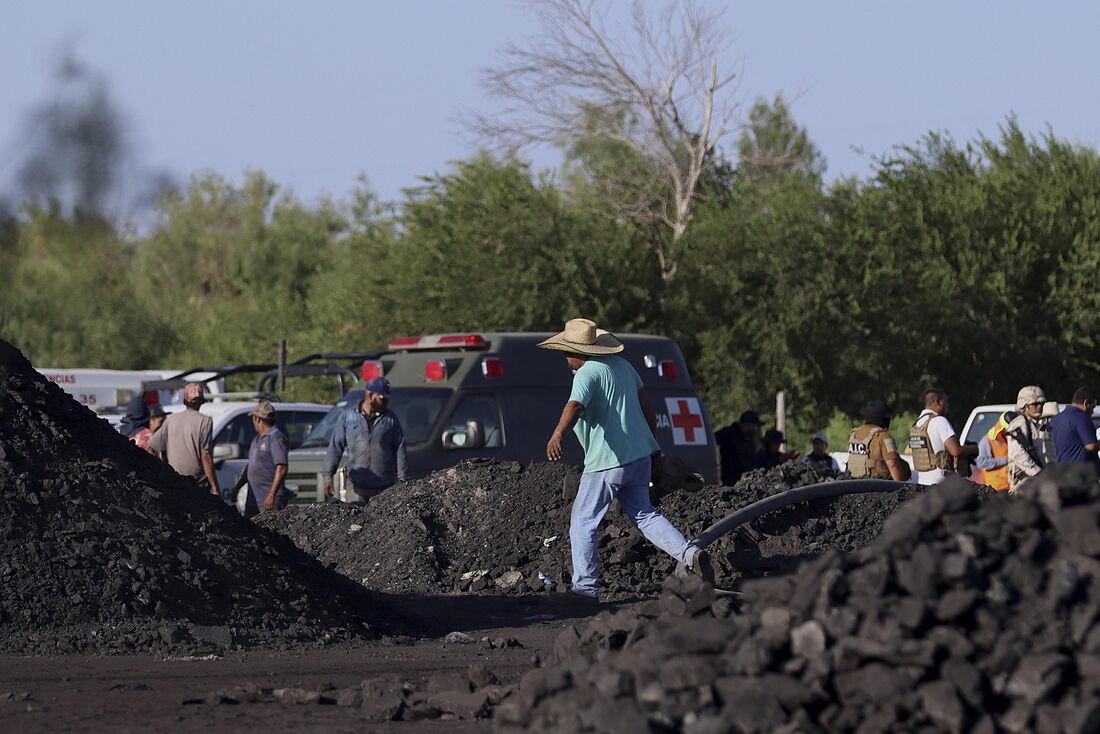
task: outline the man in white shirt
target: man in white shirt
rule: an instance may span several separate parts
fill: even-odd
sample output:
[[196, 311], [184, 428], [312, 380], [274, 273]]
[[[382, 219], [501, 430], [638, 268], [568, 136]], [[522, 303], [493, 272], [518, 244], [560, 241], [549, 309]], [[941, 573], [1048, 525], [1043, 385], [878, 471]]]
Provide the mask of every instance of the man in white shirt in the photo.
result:
[[955, 431], [945, 415], [949, 407], [947, 392], [939, 388], [931, 388], [925, 392], [923, 401], [924, 409], [911, 428], [909, 444], [920, 484], [937, 484], [943, 481], [946, 471], [954, 472], [955, 468], [960, 462], [965, 463], [977, 455], [977, 446], [962, 446], [956, 437]]

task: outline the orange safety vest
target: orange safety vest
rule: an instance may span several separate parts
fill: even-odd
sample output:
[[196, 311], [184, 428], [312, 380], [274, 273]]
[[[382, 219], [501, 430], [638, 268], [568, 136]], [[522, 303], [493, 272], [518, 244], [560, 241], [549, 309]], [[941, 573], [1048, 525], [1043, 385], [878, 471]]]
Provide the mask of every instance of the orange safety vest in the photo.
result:
[[[1007, 464], [993, 470], [975, 470], [973, 479], [976, 483], [988, 485], [995, 490], [1004, 491], [1009, 489], [1008, 469]], [[1004, 422], [999, 419], [987, 435], [990, 442], [993, 458], [1008, 457], [1008, 445]]]

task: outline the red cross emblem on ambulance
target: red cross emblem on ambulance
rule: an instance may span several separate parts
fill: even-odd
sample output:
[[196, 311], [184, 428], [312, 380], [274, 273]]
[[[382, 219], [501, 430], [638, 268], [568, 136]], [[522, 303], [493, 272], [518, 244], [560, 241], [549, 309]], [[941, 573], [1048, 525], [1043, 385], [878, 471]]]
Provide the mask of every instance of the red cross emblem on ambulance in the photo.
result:
[[689, 397], [666, 398], [665, 400], [673, 435], [673, 443], [677, 445], [705, 445], [707, 440], [701, 408], [697, 398]]

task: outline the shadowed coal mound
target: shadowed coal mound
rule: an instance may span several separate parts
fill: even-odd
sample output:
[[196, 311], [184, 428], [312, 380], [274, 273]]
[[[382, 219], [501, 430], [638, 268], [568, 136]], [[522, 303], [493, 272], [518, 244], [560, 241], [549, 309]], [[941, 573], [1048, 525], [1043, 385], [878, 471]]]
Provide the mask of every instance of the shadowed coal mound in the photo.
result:
[[257, 527], [163, 463], [136, 447], [57, 387], [40, 376], [17, 349], [0, 340], [0, 651], [36, 654], [79, 652], [192, 652], [258, 646], [279, 648], [353, 642], [377, 636], [384, 610], [374, 596], [317, 563], [282, 536]]
[[750, 581], [739, 604], [720, 597], [698, 578], [668, 579], [663, 597], [629, 609], [603, 613], [586, 625], [570, 627], [557, 640], [552, 664], [531, 671], [504, 695], [492, 714], [498, 731], [823, 732], [1041, 732], [1083, 734], [1100, 730], [1100, 493], [1091, 470], [1081, 465], [1051, 466], [1018, 497], [999, 492], [982, 500], [973, 484], [953, 478], [907, 503], [885, 523], [873, 544], [849, 554], [827, 553], [788, 576]]
[[[327, 565], [371, 589], [395, 594], [460, 592], [523, 594], [568, 588], [571, 572], [568, 532], [571, 502], [579, 477], [579, 469], [546, 462], [527, 464], [475, 459], [416, 481], [396, 485], [378, 496], [364, 509], [337, 503], [320, 504], [260, 515], [255, 522], [289, 536], [298, 546]], [[914, 484], [893, 493], [849, 496], [806, 502], [765, 515], [743, 531], [722, 537], [711, 548], [721, 586], [737, 586], [741, 579], [788, 571], [828, 550], [850, 550], [868, 544], [884, 521], [904, 500], [923, 490]], [[750, 472], [734, 487], [706, 486], [694, 492], [677, 491], [659, 500], [656, 507], [690, 538], [734, 510], [781, 491], [836, 478], [831, 470], [790, 462], [768, 471]], [[675, 570], [675, 561], [651, 545], [614, 505], [600, 528], [601, 599], [610, 600], [660, 593], [662, 581]]]

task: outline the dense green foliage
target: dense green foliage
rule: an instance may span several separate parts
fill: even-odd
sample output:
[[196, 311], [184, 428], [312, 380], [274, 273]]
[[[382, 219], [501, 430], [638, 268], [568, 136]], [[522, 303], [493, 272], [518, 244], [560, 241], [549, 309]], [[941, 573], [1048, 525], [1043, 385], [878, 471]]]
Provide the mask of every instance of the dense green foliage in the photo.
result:
[[801, 449], [810, 431], [828, 426], [835, 444], [869, 399], [885, 398], [912, 412], [925, 386], [939, 383], [952, 394], [956, 422], [977, 402], [1011, 402], [1019, 386], [1035, 382], [1063, 402], [1080, 382], [1096, 383], [1100, 354], [1096, 337], [1100, 297], [1094, 284], [1100, 264], [1100, 155], [1055, 137], [1029, 138], [1010, 118], [996, 140], [983, 138], [960, 147], [943, 135], [931, 135], [878, 161], [870, 178], [823, 185], [824, 162], [779, 99], [755, 107], [735, 161], [721, 161], [703, 182], [690, 227], [675, 244], [676, 267], [670, 278], [653, 249], [653, 236], [602, 215], [595, 188], [574, 169], [562, 188], [518, 161], [479, 156], [429, 177], [392, 205], [376, 201], [365, 184], [350, 203], [304, 204], [261, 173], [249, 173], [239, 186], [208, 172], [161, 201], [157, 226], [140, 236], [97, 215], [28, 206], [0, 226], [0, 333], [41, 365], [134, 368], [272, 360], [278, 338], [288, 339], [292, 357], [315, 351], [381, 348], [394, 335], [473, 330], [556, 330], [569, 317], [586, 315], [614, 332], [661, 332], [679, 340], [715, 425], [723, 425], [748, 406], [771, 415], [776, 391], [787, 390], [791, 439]]

